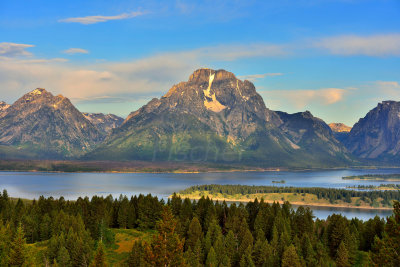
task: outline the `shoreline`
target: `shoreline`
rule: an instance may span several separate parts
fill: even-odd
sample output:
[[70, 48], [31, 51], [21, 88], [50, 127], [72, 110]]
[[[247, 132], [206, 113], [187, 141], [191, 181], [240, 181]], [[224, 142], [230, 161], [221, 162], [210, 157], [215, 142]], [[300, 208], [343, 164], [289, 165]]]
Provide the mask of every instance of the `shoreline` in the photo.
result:
[[360, 181], [378, 181], [383, 182], [381, 181], [392, 182], [400, 182], [400, 179], [395, 179], [391, 178], [387, 179], [382, 178], [374, 179], [363, 179], [359, 178], [353, 179], [343, 179], [342, 177], [342, 180], [347, 180], [351, 181], [349, 180]]
[[[0, 160], [0, 172], [10, 172], [55, 173], [139, 173], [143, 174], [148, 173], [188, 174], [205, 173], [223, 173], [246, 172], [296, 172], [319, 171], [350, 170], [372, 170], [380, 168], [385, 169], [400, 169], [400, 167], [374, 166], [349, 166], [318, 168], [262, 167], [246, 166], [222, 165], [213, 166], [212, 164], [206, 165], [181, 162], [113, 162], [108, 161], [104, 162], [98, 161], [90, 162], [68, 161], [49, 161], [45, 160], [31, 161], [16, 161]], [[17, 165], [12, 167], [6, 165]], [[60, 170], [51, 170], [52, 168]]]
[[[352, 209], [371, 210], [393, 210], [393, 208], [385, 207], [381, 207], [375, 208], [377, 207], [359, 206], [335, 205], [313, 203], [295, 202], [289, 201], [290, 205], [303, 206], [315, 207], [336, 208]], [[223, 202], [221, 201], [230, 202], [239, 202], [246, 203], [254, 201], [254, 199], [238, 199], [218, 198], [209, 198], [214, 201], [218, 201]], [[287, 201], [278, 200], [274, 201], [268, 200], [264, 200], [265, 203], [273, 204], [275, 202], [282, 204]], [[202, 197], [191, 197], [188, 199], [193, 200], [198, 200]], [[186, 198], [186, 196], [184, 195], [178, 194], [176, 195], [182, 198]], [[171, 194], [168, 198], [172, 198]]]

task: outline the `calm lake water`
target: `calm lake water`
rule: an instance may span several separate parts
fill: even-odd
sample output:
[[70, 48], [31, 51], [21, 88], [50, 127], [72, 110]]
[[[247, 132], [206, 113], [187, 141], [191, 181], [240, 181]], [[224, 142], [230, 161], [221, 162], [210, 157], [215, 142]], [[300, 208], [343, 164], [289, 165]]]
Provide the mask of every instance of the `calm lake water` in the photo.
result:
[[[308, 187], [343, 188], [355, 185], [378, 185], [385, 182], [381, 181], [370, 181], [342, 180], [343, 176], [367, 174], [381, 174], [400, 173], [400, 169], [375, 169], [371, 170], [359, 169], [347, 169], [345, 170], [301, 171], [267, 172], [244, 172], [222, 173], [176, 174], [124, 173], [56, 173], [24, 172], [0, 172], [0, 189], [7, 189], [10, 196], [32, 199], [37, 199], [40, 195], [58, 197], [63, 196], [67, 199], [75, 199], [81, 196], [106, 195], [111, 194], [116, 197], [122, 194], [126, 195], [145, 194], [150, 193], [164, 199], [173, 193], [193, 185], [210, 184], [229, 184], [262, 185]], [[315, 216], [323, 219], [333, 213], [341, 213], [349, 218], [356, 217], [363, 220], [371, 218], [376, 215], [383, 216], [391, 215], [391, 211], [348, 209], [311, 207]], [[284, 179], [286, 184], [273, 184], [272, 181], [279, 181]], [[387, 182], [392, 184], [400, 182]]]

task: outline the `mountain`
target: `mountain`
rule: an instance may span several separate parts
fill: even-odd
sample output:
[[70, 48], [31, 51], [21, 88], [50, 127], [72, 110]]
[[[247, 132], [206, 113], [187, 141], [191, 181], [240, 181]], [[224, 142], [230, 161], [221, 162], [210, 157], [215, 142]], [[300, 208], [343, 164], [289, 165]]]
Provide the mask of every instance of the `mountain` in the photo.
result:
[[108, 135], [111, 131], [113, 129], [118, 127], [123, 123], [124, 119], [113, 114], [93, 113], [82, 113], [85, 117], [88, 120], [95, 126], [96, 126], [99, 131], [104, 135]]
[[0, 118], [0, 145], [28, 151], [40, 158], [67, 158], [81, 155], [94, 148], [95, 145], [102, 140], [102, 135], [91, 122], [88, 121], [72, 104], [69, 100], [61, 95], [55, 96], [40, 87], [26, 94], [9, 107], [5, 115]]
[[366, 116], [358, 121], [351, 130], [348, 137], [345, 142], [346, 147], [354, 154], [362, 158], [390, 161], [396, 161], [400, 159], [400, 102], [392, 101], [385, 101], [379, 103], [377, 107], [368, 112]]
[[317, 158], [322, 162], [327, 161], [338, 164], [342, 164], [347, 161], [352, 161], [351, 157], [347, 152], [345, 148], [335, 137], [334, 133], [328, 125], [322, 120], [312, 115], [309, 111], [290, 114], [277, 111], [277, 113], [283, 122], [279, 127], [291, 141], [302, 150], [305, 151], [304, 156], [310, 159]]
[[348, 126], [342, 123], [330, 123], [329, 126], [333, 132], [335, 138], [339, 141], [343, 143], [344, 143], [347, 138], [348, 137], [351, 130], [351, 127]]
[[[120, 127], [112, 131], [103, 144], [85, 156], [86, 159], [145, 160], [213, 161], [220, 162], [237, 162], [270, 166], [314, 166], [324, 164], [346, 164], [350, 161], [345, 157], [346, 151], [339, 143], [332, 153], [326, 153], [326, 157], [333, 161], [322, 162], [321, 158], [309, 152], [311, 146], [297, 139], [298, 134], [290, 131], [291, 123], [285, 125], [285, 121], [275, 112], [266, 108], [262, 97], [257, 93], [253, 84], [247, 80], [241, 81], [233, 74], [224, 70], [198, 69], [190, 76], [187, 82], [182, 82], [174, 86], [160, 99], [155, 98], [137, 111], [131, 113]], [[330, 148], [336, 141], [331, 134], [319, 137], [323, 145]], [[330, 134], [330, 129], [326, 126]]]
[[5, 115], [6, 111], [11, 105], [8, 104], [3, 101], [0, 101], [0, 117], [3, 117]]
[[348, 126], [342, 123], [331, 123], [327, 126], [329, 126], [333, 132], [347, 132], [347, 133], [351, 131], [351, 127]]

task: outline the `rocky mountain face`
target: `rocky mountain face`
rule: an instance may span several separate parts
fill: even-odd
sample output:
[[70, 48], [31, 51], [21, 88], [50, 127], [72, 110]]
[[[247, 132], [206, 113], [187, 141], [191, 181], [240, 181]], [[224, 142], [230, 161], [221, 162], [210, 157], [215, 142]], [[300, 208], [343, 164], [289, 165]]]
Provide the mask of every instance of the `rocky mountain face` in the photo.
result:
[[297, 146], [307, 152], [305, 156], [313, 155], [313, 157], [317, 157], [321, 160], [326, 161], [333, 161], [339, 164], [342, 162], [351, 161], [351, 157], [347, 152], [343, 144], [336, 139], [334, 133], [328, 125], [322, 120], [312, 115], [309, 111], [290, 114], [278, 111], [277, 113], [283, 122], [283, 124], [279, 127], [286, 136]]
[[354, 154], [362, 158], [371, 159], [388, 160], [388, 161], [400, 159], [400, 102], [390, 101], [384, 101], [375, 108], [368, 112], [366, 116], [358, 121], [351, 130], [348, 137], [345, 142], [346, 147]]
[[66, 158], [81, 155], [92, 149], [96, 144], [102, 140], [103, 136], [92, 123], [85, 118], [72, 104], [68, 99], [60, 95], [54, 96], [44, 89], [38, 88], [26, 94], [9, 107], [4, 116], [0, 118], [0, 145], [5, 146], [11, 146], [17, 149], [31, 151], [29, 152], [43, 158]]
[[82, 113], [85, 117], [88, 120], [95, 126], [96, 126], [99, 131], [105, 136], [109, 134], [111, 130], [118, 127], [123, 123], [124, 119], [113, 114], [93, 113]]
[[11, 105], [8, 104], [3, 101], [0, 101], [0, 117], [3, 117], [6, 113], [6, 111]]
[[333, 132], [349, 132], [351, 131], [351, 127], [348, 126], [342, 123], [330, 123], [329, 126]]
[[333, 132], [335, 138], [342, 143], [344, 143], [349, 135], [351, 129], [352, 128], [342, 123], [330, 123], [329, 126]]
[[[309, 135], [308, 131], [316, 131], [308, 127], [303, 132], [298, 126], [298, 131], [294, 130], [289, 122], [290, 115], [279, 114], [266, 108], [263, 99], [256, 91], [254, 86], [251, 82], [238, 80], [234, 74], [223, 70], [199, 69], [192, 74], [187, 82], [182, 82], [172, 87], [167, 94], [159, 99], [154, 99], [140, 109], [131, 113], [120, 127], [112, 131], [103, 144], [85, 157], [89, 159], [106, 159], [110, 158], [124, 160], [132, 159], [153, 160], [182, 160], [223, 161], [260, 163], [270, 166], [292, 166], [296, 164], [317, 165], [321, 160], [312, 154], [311, 144], [307, 144], [306, 140]], [[318, 137], [322, 144], [331, 147], [337, 144], [333, 153], [328, 153], [325, 158], [338, 159], [342, 164], [347, 162], [345, 149], [333, 137], [329, 128], [325, 123], [326, 137], [321, 133]], [[304, 121], [312, 120], [311, 117]]]

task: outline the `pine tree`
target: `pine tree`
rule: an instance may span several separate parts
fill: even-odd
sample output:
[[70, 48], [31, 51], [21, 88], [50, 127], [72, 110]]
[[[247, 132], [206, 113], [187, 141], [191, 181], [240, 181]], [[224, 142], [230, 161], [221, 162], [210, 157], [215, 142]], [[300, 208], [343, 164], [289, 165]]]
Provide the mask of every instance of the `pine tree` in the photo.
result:
[[90, 266], [93, 267], [106, 267], [108, 266], [106, 262], [104, 247], [103, 243], [101, 241], [98, 243], [98, 247], [96, 251], [94, 259]]
[[12, 240], [12, 233], [9, 224], [5, 226], [3, 226], [1, 219], [0, 221], [0, 266], [7, 266], [8, 258], [10, 253], [9, 252]]
[[270, 266], [267, 263], [267, 259], [271, 259], [272, 257], [272, 251], [270, 245], [269, 245], [267, 240], [261, 241], [259, 238], [255, 243], [253, 251], [253, 256], [254, 262], [256, 266], [262, 266], [266, 265]]
[[158, 234], [154, 237], [150, 247], [145, 249], [146, 259], [147, 263], [153, 266], [184, 266], [184, 255], [183, 250], [184, 242], [175, 231], [177, 223], [169, 207], [164, 207], [162, 215], [162, 219], [157, 226]]
[[69, 266], [70, 264], [70, 258], [69, 254], [67, 250], [63, 245], [59, 250], [57, 255], [57, 259], [56, 261], [59, 265], [64, 266]]
[[223, 242], [223, 236], [220, 232], [217, 236], [215, 241], [213, 245], [214, 250], [217, 256], [218, 263], [220, 263], [222, 262], [222, 258], [226, 255], [225, 248]]
[[21, 225], [19, 225], [16, 232], [15, 237], [11, 245], [10, 257], [8, 262], [9, 266], [23, 266], [25, 262], [27, 257], [26, 246], [26, 241], [24, 238], [24, 233]]
[[141, 267], [146, 266], [145, 257], [145, 246], [142, 240], [138, 240], [140, 241], [135, 241], [128, 259], [127, 264], [130, 267]]
[[292, 245], [290, 245], [290, 246], [286, 248], [283, 254], [282, 259], [282, 267], [301, 267], [301, 265], [299, 257], [296, 251], [296, 248]]
[[346, 247], [344, 243], [345, 242], [341, 242], [340, 244], [337, 252], [335, 262], [336, 260], [336, 265], [339, 267], [346, 267], [350, 266], [349, 261], [348, 252]]
[[207, 256], [206, 265], [208, 267], [216, 267], [218, 266], [218, 262], [217, 257], [215, 251], [213, 247], [211, 247]]
[[230, 230], [227, 235], [225, 239], [225, 248], [226, 254], [229, 258], [232, 265], [234, 265], [236, 261], [238, 261], [237, 251], [238, 247], [238, 244], [237, 239], [236, 239], [232, 230]]
[[251, 249], [253, 245], [253, 237], [249, 229], [248, 231], [248, 228], [244, 235], [242, 239], [241, 243], [239, 247], [239, 254], [242, 256], [249, 247]]
[[400, 202], [395, 201], [393, 205], [394, 209], [393, 211], [393, 215], [387, 219], [387, 223], [385, 227], [385, 232], [382, 239], [376, 237], [375, 242], [373, 248], [372, 258], [373, 262], [376, 266], [400, 266], [400, 210]]
[[202, 229], [199, 221], [197, 217], [194, 217], [190, 223], [188, 232], [187, 234], [188, 238], [186, 241], [186, 247], [189, 248], [189, 247], [193, 249], [198, 239], [199, 240], [202, 236]]
[[189, 265], [187, 266], [194, 267], [199, 267], [200, 265], [198, 256], [194, 253], [190, 247], [189, 248], [185, 253], [184, 258], [185, 256], [185, 262]]
[[118, 211], [118, 219], [117, 217], [118, 224], [120, 228], [126, 229], [128, 225], [128, 219], [129, 205], [129, 201], [127, 197], [126, 196], [124, 197], [120, 196], [120, 205]]
[[221, 267], [229, 267], [231, 266], [231, 262], [228, 256], [226, 255], [222, 255], [224, 256], [220, 259], [222, 260], [220, 261], [218, 266]]
[[303, 236], [302, 249], [303, 256], [307, 266], [315, 266], [317, 262], [315, 258], [316, 254], [314, 250], [308, 234], [306, 234]]
[[241, 267], [255, 267], [254, 263], [251, 256], [252, 252], [251, 247], [248, 247], [242, 256], [239, 264], [240, 266]]

